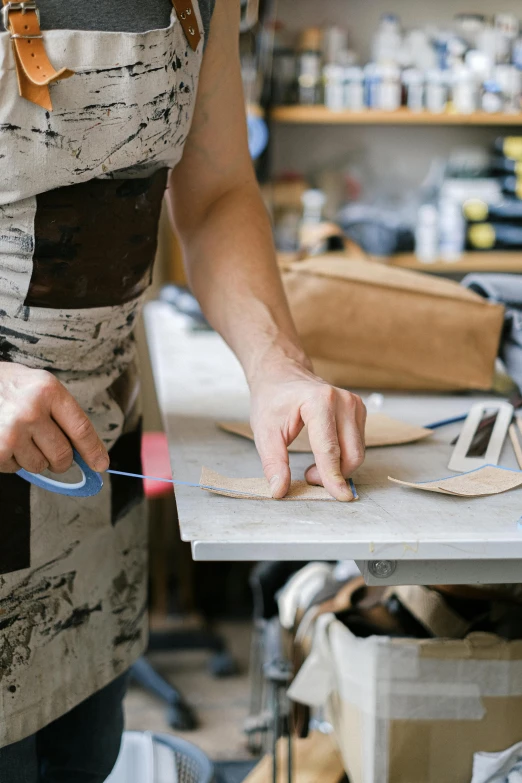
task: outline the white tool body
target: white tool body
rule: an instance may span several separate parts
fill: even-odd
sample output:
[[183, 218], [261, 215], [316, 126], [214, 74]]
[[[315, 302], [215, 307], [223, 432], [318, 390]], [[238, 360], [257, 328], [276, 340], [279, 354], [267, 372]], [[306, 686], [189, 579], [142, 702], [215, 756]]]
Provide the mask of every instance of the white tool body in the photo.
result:
[[[471, 408], [452, 454], [448, 467], [451, 471], [460, 472], [466, 472], [481, 468], [486, 465], [498, 465], [501, 451], [514, 415], [514, 407], [509, 403], [500, 400], [499, 402], [476, 403]], [[487, 448], [483, 456], [467, 456], [478, 427], [485, 415], [489, 412], [498, 412]]]

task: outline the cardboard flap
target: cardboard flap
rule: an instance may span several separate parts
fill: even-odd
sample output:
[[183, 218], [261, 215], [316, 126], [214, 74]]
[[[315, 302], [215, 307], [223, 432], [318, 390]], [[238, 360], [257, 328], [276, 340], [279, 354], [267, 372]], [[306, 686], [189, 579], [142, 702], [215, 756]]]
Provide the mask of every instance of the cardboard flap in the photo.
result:
[[501, 305], [489, 303], [481, 296], [453, 281], [443, 279], [422, 273], [389, 266], [379, 262], [353, 259], [328, 254], [290, 265], [288, 269], [293, 273], [306, 274], [339, 279], [349, 282], [369, 284], [406, 291], [423, 295], [434, 296], [464, 301], [468, 303], [504, 309]]

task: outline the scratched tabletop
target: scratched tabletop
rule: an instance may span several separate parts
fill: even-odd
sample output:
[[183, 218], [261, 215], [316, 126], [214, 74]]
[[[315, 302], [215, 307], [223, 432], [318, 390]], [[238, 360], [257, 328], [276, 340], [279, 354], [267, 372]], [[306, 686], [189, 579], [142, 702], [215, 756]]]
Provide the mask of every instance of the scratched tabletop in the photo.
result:
[[[447, 468], [452, 449], [450, 444], [462, 425], [452, 425], [436, 430], [430, 438], [412, 445], [369, 449], [364, 465], [352, 476], [361, 500], [352, 503], [245, 500], [213, 495], [195, 488], [176, 487], [178, 514], [183, 539], [191, 542], [195, 560], [329, 560], [352, 559], [362, 562], [384, 560], [446, 563], [451, 572], [452, 561], [495, 561], [512, 565], [505, 581], [522, 581], [522, 488], [487, 498], [460, 498], [402, 488], [388, 481], [388, 476], [411, 481], [422, 481], [454, 475]], [[202, 464], [226, 476], [253, 477], [262, 475], [261, 464], [253, 443], [217, 429], [216, 420], [248, 420], [249, 392], [240, 365], [220, 337], [214, 333], [185, 331], [184, 322], [166, 304], [155, 302], [146, 307], [145, 320], [158, 397], [168, 437], [173, 475], [177, 480], [198, 481]], [[383, 413], [422, 426], [466, 412], [473, 402], [492, 399], [482, 395], [431, 395], [390, 393], [384, 395]], [[290, 454], [293, 478], [302, 478], [312, 456], [305, 454]], [[504, 467], [517, 468], [508, 438], [500, 462]], [[504, 581], [482, 573], [479, 563], [468, 581]]]

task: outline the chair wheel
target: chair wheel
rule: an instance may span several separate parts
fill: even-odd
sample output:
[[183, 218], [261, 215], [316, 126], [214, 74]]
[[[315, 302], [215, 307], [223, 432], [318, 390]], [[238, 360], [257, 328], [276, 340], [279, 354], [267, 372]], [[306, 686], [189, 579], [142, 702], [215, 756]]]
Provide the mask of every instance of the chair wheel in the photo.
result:
[[229, 677], [238, 674], [238, 668], [237, 664], [229, 652], [222, 652], [220, 653], [215, 653], [209, 661], [209, 668], [210, 672], [215, 678], [222, 678]]
[[187, 704], [181, 703], [169, 706], [167, 713], [167, 722], [172, 729], [182, 731], [190, 731], [195, 730], [198, 726], [198, 721], [195, 714]]

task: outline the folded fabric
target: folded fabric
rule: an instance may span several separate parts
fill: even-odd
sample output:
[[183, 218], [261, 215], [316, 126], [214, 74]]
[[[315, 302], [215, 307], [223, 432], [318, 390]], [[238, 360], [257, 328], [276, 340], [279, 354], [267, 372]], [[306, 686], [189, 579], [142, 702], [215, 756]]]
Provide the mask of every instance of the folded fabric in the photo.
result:
[[522, 472], [502, 468], [492, 465], [487, 465], [478, 469], [454, 476], [425, 482], [409, 482], [389, 477], [388, 480], [403, 486], [426, 491], [465, 497], [483, 496], [497, 494], [510, 490], [522, 485]]
[[492, 753], [480, 752], [474, 754], [473, 767], [473, 773], [471, 783], [522, 783], [522, 742], [521, 742], [504, 751]]
[[[365, 432], [366, 447], [374, 447], [400, 445], [415, 442], [423, 439], [432, 434], [432, 430], [395, 419], [380, 413], [374, 413], [367, 416]], [[249, 422], [229, 421], [227, 422], [218, 422], [218, 427], [228, 432], [253, 440], [254, 436]], [[312, 451], [306, 427], [288, 448], [288, 452], [301, 453], [311, 453]]]

